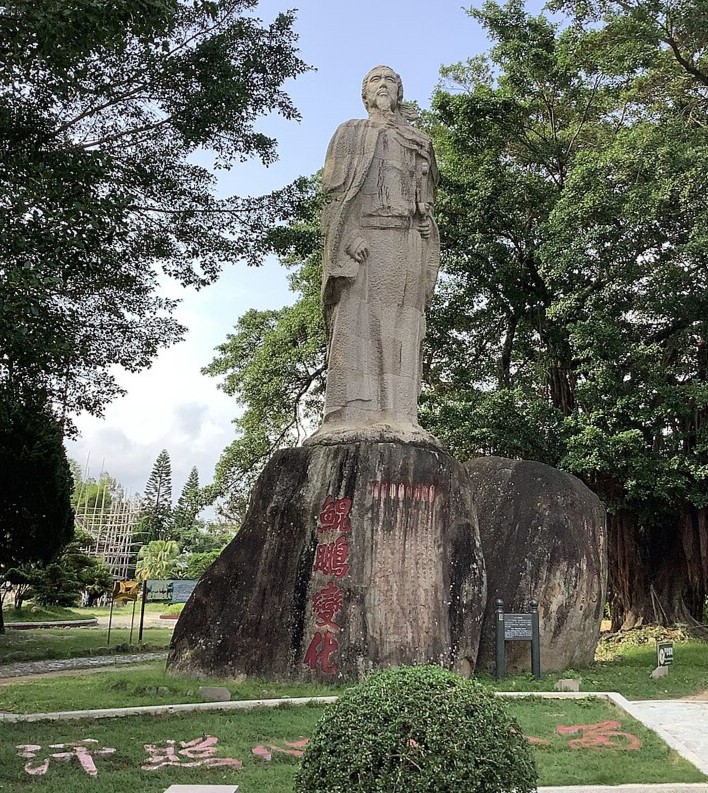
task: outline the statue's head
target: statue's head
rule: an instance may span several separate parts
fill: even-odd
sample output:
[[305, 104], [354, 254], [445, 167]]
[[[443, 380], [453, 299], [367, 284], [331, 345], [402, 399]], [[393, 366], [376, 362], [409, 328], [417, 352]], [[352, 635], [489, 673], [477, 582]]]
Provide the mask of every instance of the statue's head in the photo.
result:
[[365, 108], [370, 112], [375, 106], [382, 110], [390, 110], [394, 111], [399, 108], [403, 99], [403, 85], [400, 76], [388, 66], [380, 65], [370, 70], [365, 77], [362, 84], [362, 98]]

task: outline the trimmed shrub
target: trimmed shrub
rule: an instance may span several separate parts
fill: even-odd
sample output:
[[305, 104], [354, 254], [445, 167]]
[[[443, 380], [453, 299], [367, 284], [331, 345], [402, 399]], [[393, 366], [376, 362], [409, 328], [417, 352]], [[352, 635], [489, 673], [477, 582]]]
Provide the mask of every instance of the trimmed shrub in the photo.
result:
[[397, 668], [374, 674], [360, 685], [346, 691], [335, 704], [328, 708], [305, 752], [295, 785], [296, 793], [452, 793], [528, 793], [536, 789], [537, 773], [530, 747], [502, 701], [475, 680], [467, 679], [435, 666]]

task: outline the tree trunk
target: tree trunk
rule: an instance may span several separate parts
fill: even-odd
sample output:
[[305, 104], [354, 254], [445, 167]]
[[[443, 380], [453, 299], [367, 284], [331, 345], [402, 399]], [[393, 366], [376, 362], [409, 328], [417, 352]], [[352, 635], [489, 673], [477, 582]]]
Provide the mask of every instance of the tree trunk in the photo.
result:
[[640, 524], [636, 515], [627, 510], [620, 510], [608, 516], [609, 564], [608, 596], [611, 610], [613, 630], [624, 630], [650, 623], [665, 625], [680, 623], [694, 626], [701, 621], [708, 577], [708, 549], [707, 510], [686, 505], [680, 515], [666, 517], [662, 523], [650, 526]]

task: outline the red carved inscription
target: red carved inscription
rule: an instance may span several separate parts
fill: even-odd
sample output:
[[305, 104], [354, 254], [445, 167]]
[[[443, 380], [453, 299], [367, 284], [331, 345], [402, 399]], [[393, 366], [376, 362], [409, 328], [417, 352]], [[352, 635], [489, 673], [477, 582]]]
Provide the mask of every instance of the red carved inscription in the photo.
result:
[[319, 517], [318, 532], [322, 533], [333, 530], [344, 532], [351, 532], [351, 520], [349, 516], [353, 499], [347, 498], [334, 499], [331, 495], [328, 495], [323, 505]]
[[313, 568], [317, 572], [321, 572], [327, 575], [332, 575], [338, 578], [342, 578], [347, 574], [349, 567], [347, 562], [349, 555], [349, 545], [346, 536], [340, 535], [333, 543], [322, 543], [317, 546], [315, 560]]

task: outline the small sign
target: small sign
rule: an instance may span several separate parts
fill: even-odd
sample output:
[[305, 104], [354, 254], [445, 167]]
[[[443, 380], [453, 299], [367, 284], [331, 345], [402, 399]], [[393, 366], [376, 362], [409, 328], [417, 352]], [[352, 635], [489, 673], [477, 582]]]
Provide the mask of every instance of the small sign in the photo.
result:
[[194, 590], [198, 582], [195, 580], [173, 580], [170, 585], [170, 601], [172, 604], [181, 603], [186, 603]]
[[673, 642], [667, 641], [657, 641], [657, 667], [665, 667], [673, 665]]
[[506, 613], [503, 615], [504, 623], [504, 641], [532, 641], [533, 636], [532, 617], [530, 613]]
[[170, 579], [148, 579], [147, 584], [147, 602], [162, 601], [169, 601], [170, 597], [169, 590], [169, 586], [173, 581]]
[[496, 679], [501, 680], [505, 676], [506, 656], [505, 645], [507, 641], [527, 641], [531, 643], [531, 670], [534, 677], [539, 680], [541, 676], [540, 643], [540, 628], [538, 606], [538, 602], [532, 598], [529, 603], [530, 612], [526, 613], [505, 613], [503, 600], [498, 597], [495, 601], [495, 612], [496, 616], [495, 633], [496, 657]]

